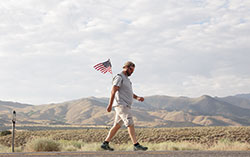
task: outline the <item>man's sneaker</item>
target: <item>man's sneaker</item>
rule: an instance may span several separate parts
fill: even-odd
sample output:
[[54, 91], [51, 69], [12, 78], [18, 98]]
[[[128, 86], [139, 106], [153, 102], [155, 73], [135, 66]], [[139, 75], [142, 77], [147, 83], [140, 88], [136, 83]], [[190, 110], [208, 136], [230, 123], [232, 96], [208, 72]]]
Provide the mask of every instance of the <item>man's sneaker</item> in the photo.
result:
[[101, 146], [101, 148], [105, 150], [114, 151], [114, 149], [110, 147], [108, 143], [103, 143]]
[[134, 151], [140, 151], [138, 150], [146, 151], [148, 148], [149, 147], [145, 147], [139, 144], [136, 146], [134, 146]]

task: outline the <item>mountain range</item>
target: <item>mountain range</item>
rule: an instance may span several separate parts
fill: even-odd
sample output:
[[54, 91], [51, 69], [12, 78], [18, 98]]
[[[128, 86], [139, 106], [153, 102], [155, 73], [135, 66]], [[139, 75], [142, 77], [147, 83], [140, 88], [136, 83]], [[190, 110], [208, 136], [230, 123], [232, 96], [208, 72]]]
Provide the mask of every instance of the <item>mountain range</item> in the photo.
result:
[[[181, 97], [175, 97], [160, 95], [151, 96], [145, 97], [145, 102], [140, 102], [134, 101], [132, 107], [136, 126], [147, 127], [176, 127], [199, 126], [250, 126], [250, 94], [239, 94], [239, 95], [224, 97], [213, 97], [206, 95], [197, 98]], [[112, 125], [114, 118], [114, 110], [110, 113], [106, 112], [106, 108], [108, 103], [109, 98], [103, 98], [89, 97], [76, 100], [59, 103], [57, 103], [38, 105], [25, 104], [13, 102], [0, 101], [0, 125], [6, 125], [11, 123], [13, 109], [17, 114], [17, 123], [21, 124], [52, 125], [75, 125], [98, 126], [103, 126]]]

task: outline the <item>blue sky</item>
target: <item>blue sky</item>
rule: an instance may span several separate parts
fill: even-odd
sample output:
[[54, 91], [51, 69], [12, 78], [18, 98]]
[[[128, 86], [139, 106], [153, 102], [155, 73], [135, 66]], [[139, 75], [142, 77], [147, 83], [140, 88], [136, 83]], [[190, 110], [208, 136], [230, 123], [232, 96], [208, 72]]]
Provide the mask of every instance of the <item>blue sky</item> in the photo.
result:
[[250, 43], [250, 2], [243, 0], [157, 0], [153, 1], [147, 0], [38, 0], [27, 0], [11, 1], [0, 0], [0, 96], [0, 100], [5, 100], [36, 104], [59, 102], [92, 96], [101, 97], [109, 97], [112, 77], [109, 73], [105, 75], [92, 69], [94, 65], [110, 58], [113, 65], [113, 73], [119, 73], [122, 69], [123, 63], [129, 60], [135, 62], [136, 66], [135, 72], [131, 77], [135, 94], [143, 96], [160, 95], [198, 97], [205, 94], [213, 96], [225, 96], [243, 93], [250, 93]]

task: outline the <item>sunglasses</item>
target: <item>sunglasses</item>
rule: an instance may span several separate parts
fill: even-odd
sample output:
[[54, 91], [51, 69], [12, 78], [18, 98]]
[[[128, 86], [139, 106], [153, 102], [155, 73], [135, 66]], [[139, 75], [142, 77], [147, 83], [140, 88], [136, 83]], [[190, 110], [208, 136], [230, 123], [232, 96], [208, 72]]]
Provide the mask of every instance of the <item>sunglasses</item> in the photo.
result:
[[128, 69], [132, 71], [133, 69], [134, 71], [134, 67], [129, 67]]

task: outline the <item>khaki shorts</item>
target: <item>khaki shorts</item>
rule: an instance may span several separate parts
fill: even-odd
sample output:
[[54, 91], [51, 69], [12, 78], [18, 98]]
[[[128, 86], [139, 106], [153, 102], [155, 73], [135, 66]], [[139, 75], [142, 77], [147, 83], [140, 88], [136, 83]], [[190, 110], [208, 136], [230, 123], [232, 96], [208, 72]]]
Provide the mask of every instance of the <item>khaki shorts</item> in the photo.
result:
[[123, 124], [123, 122], [126, 127], [127, 127], [134, 124], [132, 116], [131, 109], [129, 106], [124, 106], [120, 105], [115, 107], [114, 106], [115, 112], [116, 112], [114, 125], [119, 124], [121, 127]]

